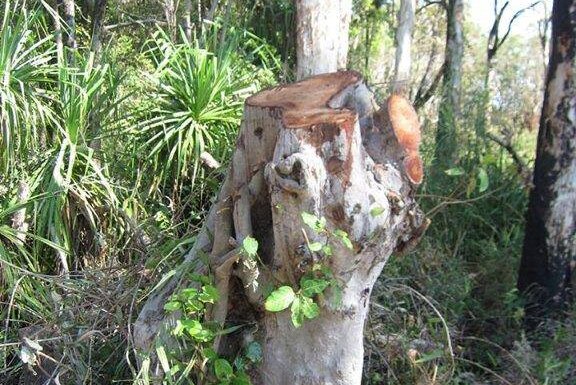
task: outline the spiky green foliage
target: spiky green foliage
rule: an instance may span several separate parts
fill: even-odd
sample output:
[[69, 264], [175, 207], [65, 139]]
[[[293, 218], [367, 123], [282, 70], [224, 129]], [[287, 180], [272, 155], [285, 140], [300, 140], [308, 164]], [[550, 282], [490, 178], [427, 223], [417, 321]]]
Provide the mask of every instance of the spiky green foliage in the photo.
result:
[[54, 46], [48, 42], [53, 37], [45, 34], [45, 26], [42, 12], [36, 7], [29, 9], [18, 1], [5, 1], [0, 28], [0, 73], [2, 77], [0, 85], [0, 172], [5, 171], [22, 160], [32, 151], [38, 149], [48, 121], [52, 120], [54, 115], [49, 102], [50, 94], [46, 89], [55, 78], [56, 68], [52, 62], [55, 52]]
[[140, 123], [139, 128], [144, 139], [141, 152], [146, 153], [160, 184], [164, 184], [168, 182], [176, 184], [183, 179], [194, 180], [198, 173], [200, 164], [200, 154], [205, 150], [219, 154], [229, 148], [235, 135], [240, 116], [242, 102], [239, 93], [244, 84], [244, 79], [237, 77], [239, 62], [234, 60], [233, 46], [229, 45], [214, 52], [200, 46], [199, 42], [173, 44], [163, 33], [159, 32], [155, 37], [150, 53], [155, 60], [156, 70], [153, 76], [157, 86], [157, 93], [153, 96], [157, 102], [156, 106], [149, 114], [150, 118]]
[[[98, 253], [106, 244], [106, 238], [116, 230], [107, 233], [105, 224], [112, 220], [115, 226], [122, 226], [118, 221], [114, 222], [119, 206], [116, 190], [107, 173], [106, 159], [98, 152], [99, 132], [116, 123], [115, 114], [119, 101], [116, 94], [117, 80], [110, 77], [110, 69], [108, 65], [95, 65], [93, 56], [89, 55], [86, 59], [79, 57], [82, 68], [69, 68], [61, 65], [58, 80], [58, 98], [55, 103], [57, 129], [53, 139], [53, 146], [46, 154], [45, 159], [38, 168], [33, 177], [33, 191], [47, 195], [36, 203], [34, 227], [38, 235], [51, 240], [62, 247], [69, 256], [85, 253]], [[67, 270], [69, 266], [64, 256], [60, 254], [60, 264]]]

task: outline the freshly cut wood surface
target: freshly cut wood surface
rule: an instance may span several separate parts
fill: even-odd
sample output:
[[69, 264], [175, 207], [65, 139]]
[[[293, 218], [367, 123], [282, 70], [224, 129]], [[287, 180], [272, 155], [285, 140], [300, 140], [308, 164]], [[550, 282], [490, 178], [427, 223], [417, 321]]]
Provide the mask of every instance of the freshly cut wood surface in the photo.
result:
[[361, 75], [354, 71], [344, 71], [319, 75], [288, 85], [282, 85], [259, 93], [247, 99], [246, 104], [257, 107], [280, 108], [282, 115], [282, 121], [286, 128], [300, 128], [322, 123], [333, 123], [338, 124], [355, 117], [355, 112], [347, 109], [334, 109], [329, 106], [331, 100], [345, 89], [361, 80]]

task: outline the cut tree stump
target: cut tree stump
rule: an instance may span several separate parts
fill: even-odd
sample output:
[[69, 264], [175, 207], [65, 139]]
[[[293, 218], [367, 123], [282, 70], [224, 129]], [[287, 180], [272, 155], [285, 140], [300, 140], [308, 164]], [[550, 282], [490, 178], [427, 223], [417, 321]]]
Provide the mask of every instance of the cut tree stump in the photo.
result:
[[[185, 271], [213, 272], [221, 300], [211, 309], [210, 319], [224, 325], [252, 325], [214, 341], [219, 354], [233, 358], [247, 341], [258, 341], [262, 347], [263, 359], [259, 366], [250, 372], [253, 384], [273, 385], [282, 384], [360, 384], [363, 360], [363, 330], [372, 288], [390, 255], [406, 253], [419, 240], [428, 224], [414, 199], [415, 186], [422, 180], [422, 164], [418, 151], [420, 133], [415, 112], [405, 99], [391, 99], [380, 110], [358, 72], [346, 71], [315, 76], [291, 85], [284, 85], [261, 92], [246, 100], [243, 120], [229, 172], [194, 246], [178, 274], [151, 295], [135, 324], [134, 341], [142, 351], [151, 353], [155, 337], [168, 342], [170, 317], [165, 314], [163, 305], [182, 280]], [[300, 288], [300, 279], [319, 265], [324, 266], [338, 283], [315, 298], [321, 309], [317, 318], [304, 320], [299, 328], [293, 325], [290, 309], [279, 312], [265, 311], [264, 304], [266, 296], [279, 286], [290, 286], [297, 292]], [[316, 232], [303, 223], [302, 212], [325, 218], [326, 232]], [[240, 252], [245, 237], [253, 237], [259, 242], [258, 261]], [[309, 245], [315, 243], [329, 246], [332, 256], [310, 251]], [[351, 246], [330, 235], [343, 233], [351, 240]]]

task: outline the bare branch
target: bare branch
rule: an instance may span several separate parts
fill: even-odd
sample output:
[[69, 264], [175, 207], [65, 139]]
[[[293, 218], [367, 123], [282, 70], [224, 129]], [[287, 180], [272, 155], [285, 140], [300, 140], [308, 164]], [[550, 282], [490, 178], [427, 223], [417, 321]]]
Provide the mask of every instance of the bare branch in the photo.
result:
[[540, 3], [541, 3], [541, 0], [538, 0], [530, 5], [516, 12], [511, 19], [508, 25], [507, 31], [500, 41], [499, 47], [500, 46], [505, 42], [509, 35], [511, 30], [511, 28], [515, 20], [526, 11], [534, 7]]
[[505, 138], [499, 137], [490, 133], [486, 133], [487, 137], [494, 142], [499, 145], [509, 153], [516, 167], [518, 173], [522, 179], [524, 186], [528, 189], [532, 189], [532, 174], [530, 169], [518, 154], [512, 145], [509, 139]]
[[446, 65], [447, 65], [445, 61], [442, 66], [438, 71], [435, 76], [432, 82], [427, 90], [422, 92], [422, 88], [419, 89], [415, 97], [414, 106], [416, 110], [420, 109], [422, 107], [431, 99], [439, 85], [445, 71]]
[[428, 1], [422, 6], [416, 10], [416, 14], [418, 14], [423, 10], [428, 7], [433, 5], [437, 5], [441, 6], [444, 9], [446, 9], [446, 4], [444, 0], [430, 0], [432, 1]]
[[151, 24], [164, 25], [168, 24], [164, 21], [159, 20], [152, 18], [151, 19], [135, 20], [119, 23], [105, 26], [104, 29], [106, 31], [110, 31], [114, 29], [130, 26], [135, 25], [145, 26], [143, 25], [147, 24]]

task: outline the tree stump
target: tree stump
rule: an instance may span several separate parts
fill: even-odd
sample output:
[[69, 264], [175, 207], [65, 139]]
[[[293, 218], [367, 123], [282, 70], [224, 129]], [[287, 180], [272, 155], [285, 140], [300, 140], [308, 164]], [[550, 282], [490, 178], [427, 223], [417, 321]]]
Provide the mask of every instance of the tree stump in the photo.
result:
[[[360, 384], [363, 360], [363, 329], [372, 288], [390, 255], [404, 253], [418, 241], [428, 224], [414, 199], [413, 192], [422, 179], [422, 164], [418, 151], [420, 133], [416, 113], [405, 99], [394, 95], [380, 110], [358, 72], [347, 71], [320, 75], [258, 93], [246, 101], [243, 121], [228, 175], [193, 249], [187, 256], [185, 265], [202, 272], [212, 271], [221, 297], [210, 313], [211, 319], [223, 325], [252, 323], [250, 330], [229, 334], [216, 341], [215, 346], [220, 354], [233, 357], [245, 340], [256, 340], [262, 345], [263, 359], [258, 369], [250, 373], [254, 384], [276, 385], [281, 384]], [[317, 269], [330, 276], [333, 284], [314, 298], [320, 313], [313, 319], [303, 319], [300, 327], [295, 327], [291, 309], [275, 312], [265, 310], [265, 300], [274, 289], [287, 285], [297, 292], [301, 289], [302, 277], [313, 275]], [[162, 307], [177, 285], [185, 268], [168, 282], [148, 300], [136, 323], [134, 339], [138, 347], [149, 351], [156, 335], [169, 320]], [[245, 237], [253, 237], [259, 242], [258, 259], [248, 257], [241, 246]], [[320, 231], [305, 223], [306, 216], [318, 219]], [[200, 262], [200, 255], [208, 255], [207, 262]]]

